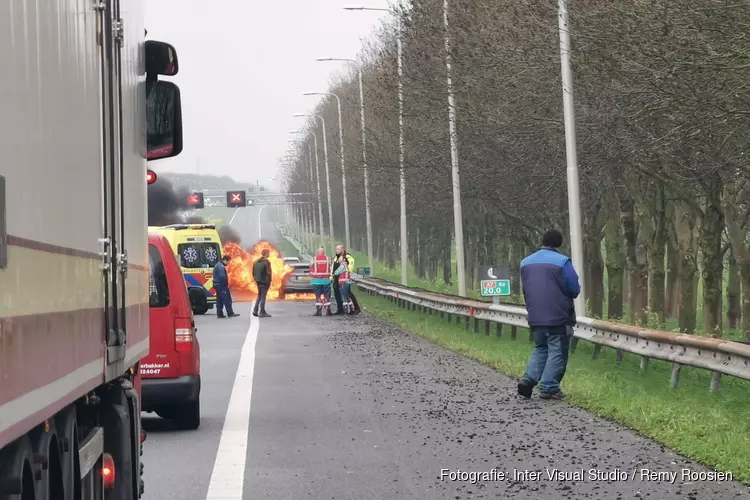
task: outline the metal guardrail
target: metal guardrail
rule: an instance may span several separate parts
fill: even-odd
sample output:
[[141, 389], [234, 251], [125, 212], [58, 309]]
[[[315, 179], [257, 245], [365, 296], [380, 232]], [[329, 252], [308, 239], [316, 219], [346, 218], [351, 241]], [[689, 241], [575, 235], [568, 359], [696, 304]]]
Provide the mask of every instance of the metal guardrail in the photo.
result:
[[[701, 367], [712, 372], [710, 387], [711, 392], [719, 389], [722, 375], [728, 375], [750, 381], [750, 345], [742, 343], [706, 337], [645, 329], [629, 325], [607, 322], [586, 317], [579, 316], [574, 331], [575, 338], [588, 341], [595, 344], [593, 358], [598, 358], [602, 347], [608, 347], [616, 350], [616, 364], [621, 364], [625, 352], [641, 356], [640, 371], [646, 372], [650, 358], [672, 362], [670, 383], [674, 387], [678, 386], [681, 366]], [[409, 309], [420, 309], [429, 314], [439, 313], [442, 318], [460, 323], [463, 317], [467, 330], [473, 321], [473, 332], [478, 333], [480, 321], [484, 321], [484, 334], [489, 335], [492, 322], [496, 325], [496, 335], [501, 336], [503, 324], [511, 326], [511, 339], [516, 340], [517, 328], [528, 328], [526, 308], [516, 306], [491, 304], [485, 302], [409, 288], [379, 279], [358, 277], [354, 279], [358, 286], [369, 293], [386, 297]]]

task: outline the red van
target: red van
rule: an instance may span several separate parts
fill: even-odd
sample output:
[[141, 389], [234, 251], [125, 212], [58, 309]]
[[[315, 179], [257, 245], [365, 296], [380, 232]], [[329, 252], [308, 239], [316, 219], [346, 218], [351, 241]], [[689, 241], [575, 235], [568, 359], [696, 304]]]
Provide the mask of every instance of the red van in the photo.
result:
[[197, 429], [200, 424], [200, 348], [198, 343], [192, 309], [182, 272], [167, 239], [160, 234], [150, 233], [148, 241], [149, 261], [150, 325], [150, 347], [148, 355], [142, 359], [139, 370], [142, 378], [142, 410], [149, 412], [156, 412], [160, 417], [174, 420], [184, 429]]

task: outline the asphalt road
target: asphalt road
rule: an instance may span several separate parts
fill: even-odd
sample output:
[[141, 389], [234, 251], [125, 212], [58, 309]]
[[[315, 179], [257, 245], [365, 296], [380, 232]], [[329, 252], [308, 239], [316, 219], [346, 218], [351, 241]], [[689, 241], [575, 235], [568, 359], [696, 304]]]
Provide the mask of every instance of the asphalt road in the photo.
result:
[[[727, 499], [748, 497], [750, 489], [735, 482], [682, 480], [681, 468], [700, 473], [706, 469], [627, 430], [560, 402], [517, 399], [514, 382], [483, 366], [366, 316], [313, 318], [311, 304], [272, 301], [267, 307], [273, 318], [249, 321], [249, 304], [238, 304], [239, 318], [220, 322], [209, 315], [197, 319], [202, 352], [202, 425], [197, 431], [181, 432], [156, 417], [144, 419], [148, 435], [144, 450], [146, 500], [206, 500], [218, 452], [220, 458], [216, 470], [225, 466], [236, 473], [214, 478], [212, 488], [236, 488], [233, 498], [273, 500], [300, 499], [411, 500], [501, 498], [520, 500], [597, 499]], [[487, 473], [490, 477], [459, 481], [440, 475], [441, 471]], [[547, 478], [554, 469], [567, 473], [583, 470], [584, 480]], [[253, 230], [251, 217], [238, 218], [233, 223], [249, 235]], [[514, 470], [540, 472], [540, 477], [513, 478]], [[607, 479], [590, 479], [590, 471], [611, 475]], [[644, 469], [663, 477], [642, 478]], [[246, 442], [232, 442], [235, 436], [246, 436]], [[665, 474], [678, 472], [674, 483]], [[249, 418], [236, 419], [249, 410]], [[241, 354], [242, 367], [236, 379]]]

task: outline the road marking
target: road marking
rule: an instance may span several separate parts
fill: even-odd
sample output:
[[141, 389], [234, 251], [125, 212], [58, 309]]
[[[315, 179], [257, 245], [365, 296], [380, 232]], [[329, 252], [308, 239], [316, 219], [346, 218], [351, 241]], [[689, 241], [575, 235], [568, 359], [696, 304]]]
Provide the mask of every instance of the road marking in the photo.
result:
[[230, 499], [241, 500], [243, 496], [244, 475], [246, 464], [249, 422], [255, 358], [255, 349], [259, 328], [259, 320], [251, 316], [250, 323], [241, 352], [240, 359], [220, 439], [219, 446], [210, 481], [206, 500], [226, 500]]
[[229, 225], [231, 225], [234, 219], [238, 213], [239, 212], [239, 208], [237, 208], [234, 213], [229, 222]]

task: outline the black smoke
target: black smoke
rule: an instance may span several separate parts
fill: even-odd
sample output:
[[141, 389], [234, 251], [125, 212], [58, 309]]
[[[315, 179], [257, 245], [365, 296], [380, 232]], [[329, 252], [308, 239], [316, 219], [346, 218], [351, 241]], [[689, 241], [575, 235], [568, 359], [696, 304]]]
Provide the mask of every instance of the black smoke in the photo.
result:
[[230, 243], [241, 244], [241, 239], [238, 233], [230, 226], [223, 226], [218, 229], [218, 232], [223, 246], [224, 244]]
[[184, 187], [176, 189], [169, 180], [160, 177], [156, 182], [148, 186], [148, 226], [161, 226], [182, 223], [205, 223], [202, 218], [195, 216], [185, 217], [183, 212], [190, 209], [187, 202], [191, 191]]

